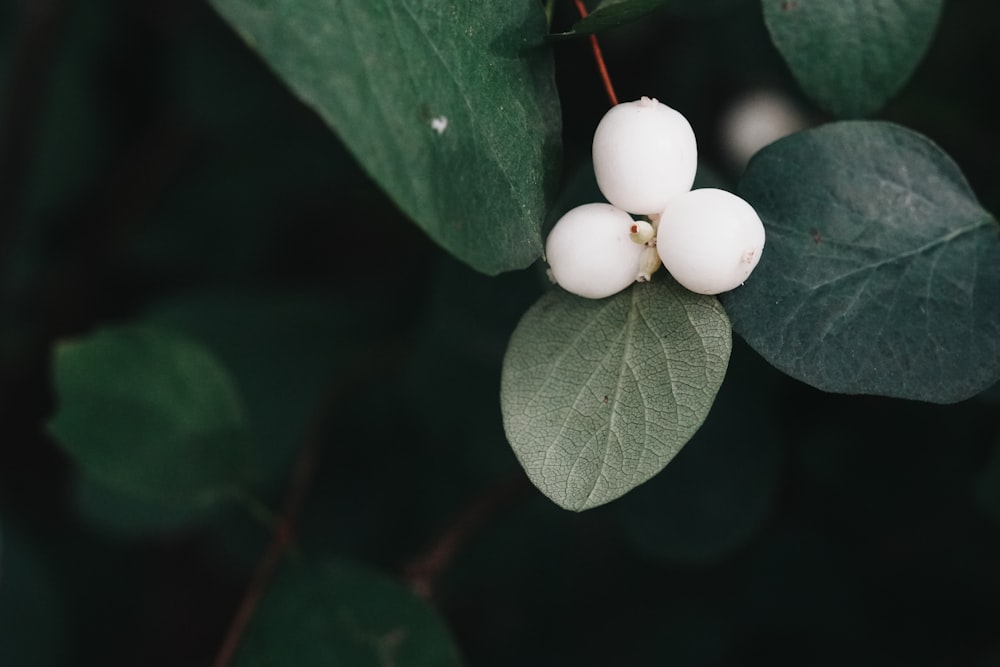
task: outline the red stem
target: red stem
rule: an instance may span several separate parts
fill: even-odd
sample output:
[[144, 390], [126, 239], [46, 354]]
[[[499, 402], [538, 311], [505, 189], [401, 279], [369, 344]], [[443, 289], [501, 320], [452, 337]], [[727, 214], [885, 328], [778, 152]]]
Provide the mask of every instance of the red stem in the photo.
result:
[[[589, 37], [595, 60], [611, 105], [614, 106], [618, 104], [618, 100], [613, 87], [596, 35], [592, 34]], [[583, 0], [574, 0], [579, 14], [583, 18], [588, 17], [588, 12], [584, 4]]]

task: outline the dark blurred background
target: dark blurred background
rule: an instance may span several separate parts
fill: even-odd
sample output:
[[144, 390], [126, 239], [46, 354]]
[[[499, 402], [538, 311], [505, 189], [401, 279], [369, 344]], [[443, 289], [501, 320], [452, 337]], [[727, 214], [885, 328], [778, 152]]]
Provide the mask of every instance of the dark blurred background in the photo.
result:
[[[49, 355], [55, 342], [105, 325], [149, 317], [182, 323], [216, 344], [254, 398], [274, 468], [260, 479], [260, 496], [276, 506], [310, 416], [300, 408], [319, 394], [314, 368], [329, 369], [337, 400], [324, 404], [323, 455], [298, 529], [301, 551], [356, 559], [399, 576], [467, 504], [521, 474], [499, 423], [498, 381], [505, 344], [520, 316], [546, 287], [540, 270], [481, 277], [438, 250], [383, 195], [312, 112], [300, 104], [204, 3], [193, 0], [7, 0], [0, 13], [0, 665], [209, 665], [269, 535], [238, 507], [192, 517], [144, 506], [86, 481], [44, 429], [56, 406]], [[1000, 392], [995, 390], [957, 405], [936, 406], [879, 398], [825, 395], [782, 376], [736, 340], [732, 367], [706, 426], [664, 472], [620, 501], [580, 515], [564, 512], [529, 487], [484, 519], [440, 578], [434, 600], [469, 665], [1000, 665]], [[829, 120], [802, 97], [765, 33], [757, 0], [714, 0], [667, 12], [601, 37], [620, 98], [651, 94], [684, 111], [695, 127], [706, 168], [730, 188], [739, 175], [717, 134], [725, 112], [739, 97], [762, 86], [783, 93], [814, 123]], [[957, 161], [987, 209], [1000, 213], [1000, 104], [996, 99], [1000, 5], [986, 0], [948, 1], [937, 38], [910, 84], [878, 115], [929, 135]], [[554, 46], [564, 117], [565, 188], [586, 176], [590, 137], [607, 104], [585, 40]], [[565, 30], [574, 20], [571, 3], [561, 3], [552, 27]]]

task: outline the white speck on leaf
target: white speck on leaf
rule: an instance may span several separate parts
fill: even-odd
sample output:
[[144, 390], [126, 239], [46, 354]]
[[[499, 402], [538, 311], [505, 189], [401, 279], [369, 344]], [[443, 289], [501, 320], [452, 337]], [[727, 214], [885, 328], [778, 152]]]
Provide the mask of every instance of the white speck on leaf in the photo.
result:
[[443, 133], [447, 128], [448, 124], [448, 119], [444, 116], [439, 116], [432, 119], [430, 123], [431, 129], [435, 131], [439, 135]]

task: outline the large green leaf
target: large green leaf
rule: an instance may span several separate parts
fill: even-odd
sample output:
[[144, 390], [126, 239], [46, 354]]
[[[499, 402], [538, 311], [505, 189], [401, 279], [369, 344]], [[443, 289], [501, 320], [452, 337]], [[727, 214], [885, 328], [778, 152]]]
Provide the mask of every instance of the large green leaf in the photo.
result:
[[[440, 245], [476, 269], [491, 274], [527, 266], [541, 254], [540, 228], [554, 186], [559, 153], [561, 118], [550, 53], [543, 43], [546, 29], [543, 7], [537, 0], [467, 2], [463, 0], [365, 0], [212, 0], [212, 4], [293, 90], [334, 129], [363, 166], [403, 210]], [[331, 224], [364, 224], [364, 220], [330, 220]]]
[[704, 421], [725, 374], [731, 347], [731, 330], [725, 314], [716, 298], [692, 294], [664, 275], [650, 283], [638, 284], [608, 299], [591, 300], [573, 296], [560, 289], [551, 289], [524, 316], [511, 338], [502, 373], [501, 400], [507, 438], [534, 485], [563, 508], [579, 511], [607, 503], [652, 477], [672, 459]]
[[190, 505], [206, 503], [224, 495], [242, 482], [254, 457], [241, 398], [227, 370], [199, 343], [159, 328], [134, 326], [102, 329], [87, 338], [61, 343], [56, 350], [55, 371], [58, 411], [50, 425], [51, 431], [89, 476], [117, 490], [164, 503]]
[[348, 563], [312, 563], [295, 561], [284, 565], [257, 610], [234, 662], [235, 667], [267, 667], [275, 665], [292, 665], [299, 667], [342, 665], [356, 667], [447, 667], [459, 664], [458, 655], [446, 628], [433, 610], [406, 588], [379, 573]]
[[740, 186], [740, 193], [754, 205], [767, 226], [767, 242], [760, 264], [744, 286], [722, 297], [735, 330], [777, 368], [824, 391], [875, 394], [937, 402], [954, 402], [976, 394], [1000, 379], [1000, 226], [978, 203], [957, 166], [935, 144], [915, 132], [885, 122], [852, 121], [833, 124], [787, 137], [762, 150], [750, 163]]
[[774, 43], [806, 93], [822, 107], [840, 116], [851, 117], [865, 116], [881, 107], [887, 99], [900, 90], [918, 65], [933, 37], [944, 0], [762, 0], [765, 21]]

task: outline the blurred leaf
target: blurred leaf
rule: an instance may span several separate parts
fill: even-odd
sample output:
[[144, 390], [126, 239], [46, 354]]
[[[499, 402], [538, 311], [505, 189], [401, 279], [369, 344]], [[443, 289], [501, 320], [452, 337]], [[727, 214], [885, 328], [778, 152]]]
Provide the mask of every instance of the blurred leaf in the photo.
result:
[[85, 522], [109, 535], [118, 537], [137, 538], [173, 533], [205, 521], [207, 508], [169, 506], [108, 487], [89, 478], [85, 477], [78, 480], [74, 488], [75, 507]]
[[433, 610], [406, 588], [382, 575], [361, 567], [344, 563], [305, 563], [296, 561], [286, 563], [269, 589], [251, 623], [234, 663], [236, 667], [287, 665], [302, 667], [337, 665], [384, 667], [445, 667], [459, 664], [458, 655], [446, 628]]
[[775, 397], [768, 390], [768, 373], [781, 376], [745, 346], [734, 348], [727, 375], [706, 422], [665, 470], [615, 504], [617, 514], [633, 543], [646, 555], [669, 562], [701, 563], [718, 560], [750, 539], [764, 523], [770, 512], [778, 481], [779, 454], [774, 430], [767, 414]]
[[155, 327], [130, 326], [102, 329], [84, 339], [61, 343], [55, 351], [55, 380], [59, 409], [49, 427], [66, 450], [76, 459], [87, 475], [122, 492], [165, 503], [181, 505], [206, 504], [238, 486], [245, 477], [252, 448], [244, 410], [235, 385], [227, 371], [207, 349], [191, 340]]
[[502, 373], [501, 400], [506, 433], [515, 452], [535, 486], [563, 508], [579, 511], [607, 503], [649, 479], [664, 467], [702, 424], [724, 377], [730, 353], [731, 335], [727, 317], [716, 299], [690, 293], [666, 277], [651, 283], [638, 284], [608, 299], [592, 300], [573, 296], [559, 289], [551, 289], [525, 315], [511, 338]]
[[981, 208], [957, 166], [933, 142], [914, 132], [888, 123], [855, 121], [832, 124], [785, 138], [760, 151], [749, 164], [739, 192], [755, 206], [767, 228], [767, 242], [760, 264], [745, 286], [721, 297], [737, 333], [781, 371], [827, 392], [875, 394], [943, 403], [959, 401], [982, 391], [1000, 378], [1000, 228], [990, 214]]
[[550, 55], [543, 45], [545, 26], [543, 7], [535, 0], [466, 3], [455, 0], [438, 0], [416, 4], [389, 2], [340, 3], [329, 0], [213, 0], [213, 5], [307, 105], [311, 105], [338, 134], [357, 159], [405, 213], [443, 247], [478, 270], [490, 274], [528, 266], [541, 254], [540, 227], [550, 200], [559, 153], [561, 118]]
[[373, 308], [365, 309], [347, 300], [316, 294], [273, 291], [261, 292], [230, 290], [214, 290], [183, 295], [156, 303], [146, 315], [151, 323], [181, 332], [203, 343], [229, 371], [237, 384], [246, 409], [247, 419], [261, 449], [261, 469], [255, 472], [275, 476], [283, 486], [291, 462], [318, 418], [349, 364], [357, 364], [358, 357], [369, 353], [380, 327], [391, 328], [387, 315]]
[[944, 0], [841, 0], [837, 2], [802, 0], [763, 0], [764, 19], [773, 41], [806, 93], [825, 109], [844, 117], [866, 116], [879, 108], [894, 94], [900, 90], [918, 65], [932, 40]]

